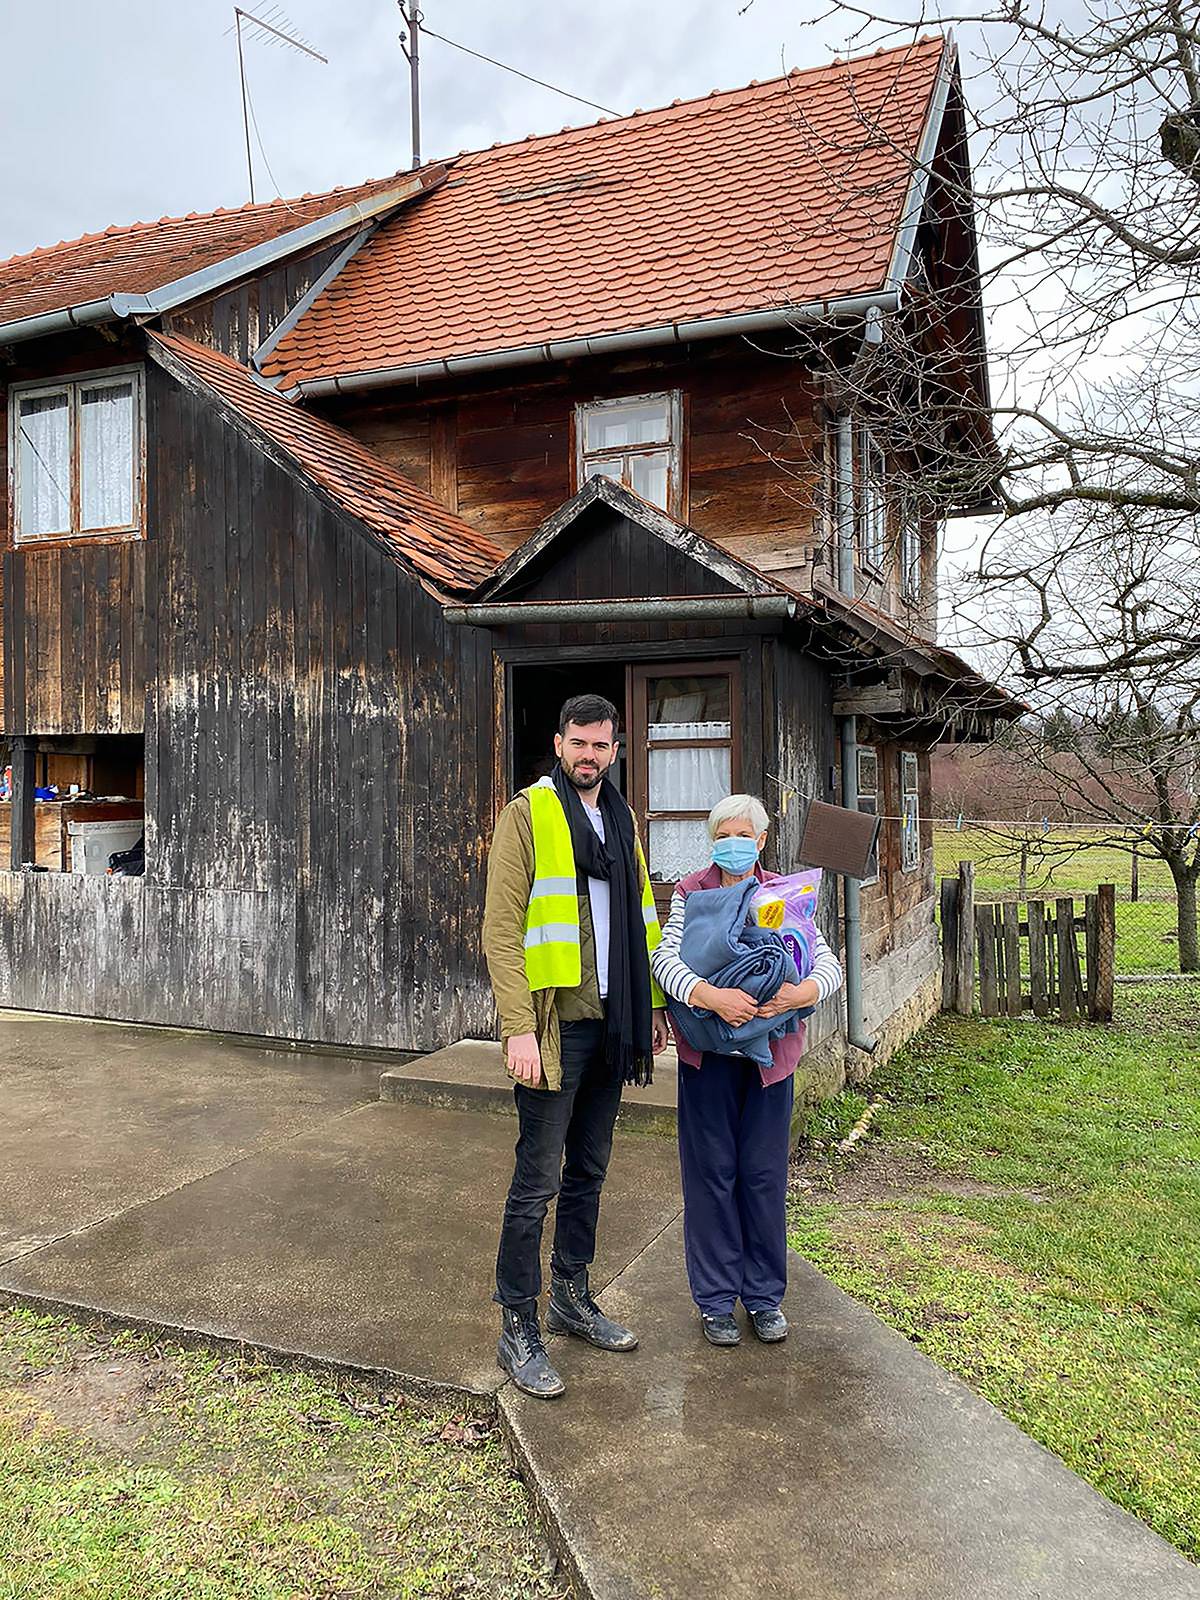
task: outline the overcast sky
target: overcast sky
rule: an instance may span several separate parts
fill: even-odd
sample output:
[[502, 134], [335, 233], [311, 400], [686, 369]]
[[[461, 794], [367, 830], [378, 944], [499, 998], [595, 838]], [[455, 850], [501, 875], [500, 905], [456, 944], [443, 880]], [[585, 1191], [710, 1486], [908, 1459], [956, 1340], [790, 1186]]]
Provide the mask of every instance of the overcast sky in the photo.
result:
[[[217, 0], [0, 0], [0, 57], [6, 64], [0, 148], [0, 257], [119, 223], [243, 203], [248, 197], [232, 3]], [[747, 0], [508, 0], [506, 6], [477, 0], [424, 0], [427, 27], [620, 112], [660, 104], [826, 60], [844, 43], [836, 28], [804, 25], [822, 7], [807, 0], [757, 0], [742, 14]], [[246, 9], [282, 13], [298, 33], [329, 58], [327, 65], [248, 37], [245, 61], [262, 144], [281, 193], [292, 195], [388, 174], [410, 163], [407, 66], [397, 40], [402, 20], [395, 0], [266, 0], [257, 8], [247, 0]], [[598, 114], [426, 38], [423, 51], [424, 152], [427, 158], [594, 119]], [[255, 147], [258, 198], [277, 192]]]

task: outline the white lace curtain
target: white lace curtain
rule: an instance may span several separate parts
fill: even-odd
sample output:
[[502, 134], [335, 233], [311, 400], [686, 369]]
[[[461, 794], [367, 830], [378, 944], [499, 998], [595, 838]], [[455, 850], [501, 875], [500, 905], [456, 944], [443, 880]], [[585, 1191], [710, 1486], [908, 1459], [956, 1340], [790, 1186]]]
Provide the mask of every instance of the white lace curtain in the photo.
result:
[[[659, 722], [649, 724], [649, 806], [652, 811], [707, 811], [731, 790], [731, 750], [729, 746], [696, 745], [677, 748], [654, 748], [656, 741], [700, 739], [728, 739], [732, 733], [729, 721]], [[668, 882], [707, 864], [709, 845], [704, 819], [663, 819], [650, 824], [650, 868], [653, 877]]]
[[80, 395], [81, 526], [83, 530], [129, 526], [133, 520], [134, 409], [132, 384], [122, 384], [82, 389]]
[[18, 452], [19, 493], [18, 533], [28, 536], [70, 532], [70, 474], [69, 401], [66, 393], [24, 395], [19, 400], [19, 429]]

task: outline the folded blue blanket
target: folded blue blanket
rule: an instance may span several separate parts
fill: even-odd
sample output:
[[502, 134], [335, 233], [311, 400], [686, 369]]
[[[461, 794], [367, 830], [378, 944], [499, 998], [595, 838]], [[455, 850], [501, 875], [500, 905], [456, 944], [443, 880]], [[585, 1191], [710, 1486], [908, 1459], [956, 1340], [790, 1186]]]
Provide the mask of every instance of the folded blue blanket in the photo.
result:
[[[778, 933], [758, 926], [751, 918], [750, 902], [759, 885], [754, 877], [726, 888], [694, 891], [687, 897], [679, 956], [686, 966], [716, 987], [741, 989], [761, 1003], [771, 1000], [783, 983], [800, 981], [796, 966]], [[770, 1040], [797, 1029], [800, 1012], [794, 1011], [772, 1018], [755, 1018], [735, 1027], [716, 1014], [673, 1001], [668, 1002], [671, 1019], [687, 1043], [697, 1050], [741, 1054], [763, 1066], [771, 1062]]]

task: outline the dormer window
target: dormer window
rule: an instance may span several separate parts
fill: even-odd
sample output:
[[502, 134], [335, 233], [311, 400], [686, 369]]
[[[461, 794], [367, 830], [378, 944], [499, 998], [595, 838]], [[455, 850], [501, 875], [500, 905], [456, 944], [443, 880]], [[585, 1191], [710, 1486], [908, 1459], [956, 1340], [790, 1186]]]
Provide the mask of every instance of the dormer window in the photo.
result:
[[682, 515], [681, 440], [681, 398], [678, 391], [580, 404], [576, 410], [576, 463], [578, 487], [594, 476], [608, 476], [652, 503], [676, 515]]
[[13, 464], [13, 538], [15, 545], [83, 538], [132, 537], [141, 534], [143, 522], [143, 383], [140, 369], [120, 369], [59, 382], [15, 385], [9, 391], [10, 459]]

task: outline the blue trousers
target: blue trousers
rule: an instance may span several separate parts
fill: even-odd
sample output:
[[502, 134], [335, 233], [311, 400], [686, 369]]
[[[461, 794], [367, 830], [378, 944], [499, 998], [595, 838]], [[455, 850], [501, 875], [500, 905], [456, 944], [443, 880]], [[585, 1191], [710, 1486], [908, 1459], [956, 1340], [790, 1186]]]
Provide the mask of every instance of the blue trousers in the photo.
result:
[[730, 1314], [738, 1298], [750, 1312], [779, 1306], [786, 1288], [786, 1232], [785, 1209], [794, 1082], [791, 1076], [764, 1088], [757, 1065], [746, 1059], [705, 1052], [700, 1068], [679, 1064], [678, 1131], [684, 1201], [685, 1258], [692, 1297], [703, 1314]]

